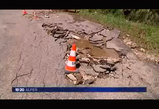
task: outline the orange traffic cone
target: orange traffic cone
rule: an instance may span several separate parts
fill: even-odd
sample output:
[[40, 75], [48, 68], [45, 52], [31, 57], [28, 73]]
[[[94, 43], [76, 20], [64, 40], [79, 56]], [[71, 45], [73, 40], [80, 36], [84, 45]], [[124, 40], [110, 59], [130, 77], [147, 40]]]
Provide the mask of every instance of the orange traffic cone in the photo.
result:
[[66, 74], [71, 73], [75, 73], [79, 72], [76, 68], [76, 46], [77, 45], [73, 44], [71, 50], [68, 60], [66, 63], [65, 69], [65, 73], [68, 73]]
[[24, 15], [28, 14], [26, 10], [23, 10], [23, 15]]

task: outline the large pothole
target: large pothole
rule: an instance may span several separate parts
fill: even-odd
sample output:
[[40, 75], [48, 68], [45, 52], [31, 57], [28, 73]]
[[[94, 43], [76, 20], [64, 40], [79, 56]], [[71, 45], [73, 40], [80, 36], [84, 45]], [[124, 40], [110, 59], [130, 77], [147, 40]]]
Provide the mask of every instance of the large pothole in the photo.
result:
[[[67, 44], [67, 50], [65, 55], [64, 60], [67, 61], [71, 48], [72, 43], [75, 43], [77, 47], [77, 52], [76, 50], [77, 57], [76, 55], [77, 60], [76, 64], [78, 69], [80, 73], [76, 73], [66, 74], [66, 78], [74, 84], [90, 84], [94, 83], [97, 78], [105, 78], [110, 76], [108, 75], [116, 71], [117, 67], [115, 65], [121, 61], [121, 57], [119, 54], [119, 52], [112, 48], [107, 48], [106, 43], [110, 40], [112, 40], [112, 38], [110, 38], [110, 36], [103, 36], [100, 34], [104, 29], [98, 32], [90, 34], [85, 33], [81, 32], [76, 33], [75, 31], [71, 31], [68, 29], [63, 29], [63, 28], [58, 26], [58, 24], [43, 24], [42, 26], [47, 32], [47, 33], [55, 38], [55, 42], [56, 41], [60, 39], [64, 39], [58, 43], [60, 44], [64, 43]], [[105, 40], [108, 39], [109, 38], [109, 40]]]

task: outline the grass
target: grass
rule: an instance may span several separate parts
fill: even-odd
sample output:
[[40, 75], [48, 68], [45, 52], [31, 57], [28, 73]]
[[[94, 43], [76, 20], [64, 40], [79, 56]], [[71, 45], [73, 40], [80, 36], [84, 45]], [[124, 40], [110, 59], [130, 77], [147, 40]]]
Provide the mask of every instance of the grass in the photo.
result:
[[123, 16], [116, 16], [110, 13], [105, 15], [98, 12], [90, 12], [86, 9], [82, 9], [84, 10], [80, 10], [79, 15], [84, 17], [85, 18], [89, 19], [102, 24], [108, 27], [111, 27], [119, 29], [122, 33], [123, 35], [128, 34], [129, 34], [130, 39], [137, 43], [140, 47], [144, 48], [150, 53], [156, 53], [154, 54], [159, 55], [159, 26], [146, 25], [146, 24], [141, 23], [137, 23], [130, 21], [126, 20]]

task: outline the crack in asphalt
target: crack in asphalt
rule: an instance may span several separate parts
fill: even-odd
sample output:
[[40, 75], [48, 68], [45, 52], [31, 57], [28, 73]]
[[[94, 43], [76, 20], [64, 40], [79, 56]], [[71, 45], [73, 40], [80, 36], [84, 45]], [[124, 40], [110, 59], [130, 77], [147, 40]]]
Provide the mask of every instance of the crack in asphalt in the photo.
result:
[[30, 72], [32, 73], [29, 75], [29, 79], [27, 79], [26, 86], [28, 86], [28, 82], [31, 77], [31, 76], [33, 72], [33, 67]]
[[113, 40], [115, 37], [111, 37], [110, 39], [106, 40], [106, 43]]
[[[17, 81], [18, 74], [22, 68], [24, 60], [23, 58], [22, 63], [19, 68], [16, 74], [16, 76], [11, 82], [11, 86], [16, 79]], [[17, 82], [18, 84], [18, 81]]]
[[19, 61], [17, 62], [20, 62], [22, 56], [22, 52], [21, 50], [19, 57]]
[[29, 73], [18, 75], [16, 73], [16, 77], [11, 81], [11, 85], [12, 85], [14, 81], [21, 77], [29, 75], [31, 75], [33, 70], [32, 68], [31, 71]]

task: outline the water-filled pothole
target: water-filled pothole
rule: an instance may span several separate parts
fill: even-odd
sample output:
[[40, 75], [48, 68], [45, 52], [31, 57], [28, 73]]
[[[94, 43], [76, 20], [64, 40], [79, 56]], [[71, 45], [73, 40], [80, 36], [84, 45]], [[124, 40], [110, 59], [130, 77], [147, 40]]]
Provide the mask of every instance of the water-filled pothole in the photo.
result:
[[77, 40], [72, 41], [76, 44], [77, 48], [82, 49], [87, 49], [88, 53], [94, 58], [119, 58], [119, 55], [116, 50], [112, 49], [105, 48], [101, 49], [103, 48], [99, 48], [90, 43], [88, 40], [84, 39], [81, 39]]

